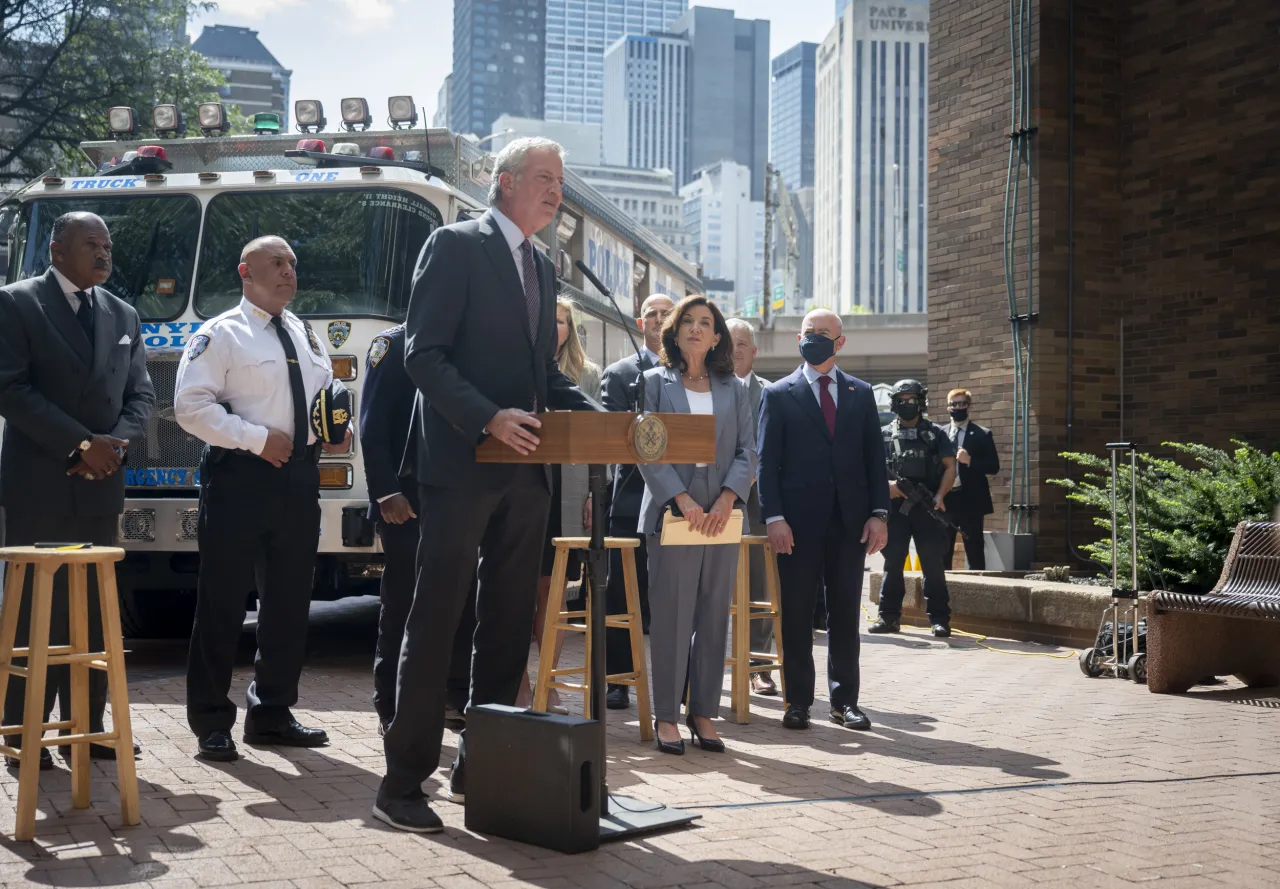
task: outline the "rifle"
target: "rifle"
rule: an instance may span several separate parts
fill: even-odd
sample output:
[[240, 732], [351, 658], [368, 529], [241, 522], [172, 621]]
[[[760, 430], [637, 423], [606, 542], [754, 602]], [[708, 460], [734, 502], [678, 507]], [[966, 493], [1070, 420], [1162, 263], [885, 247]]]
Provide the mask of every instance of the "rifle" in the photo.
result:
[[904, 507], [901, 514], [906, 515], [915, 507], [919, 506], [930, 517], [947, 527], [957, 532], [967, 541], [968, 537], [962, 529], [948, 516], [934, 507], [930, 493], [922, 486], [916, 484], [904, 478], [894, 476], [891, 472], [890, 476], [904, 496]]

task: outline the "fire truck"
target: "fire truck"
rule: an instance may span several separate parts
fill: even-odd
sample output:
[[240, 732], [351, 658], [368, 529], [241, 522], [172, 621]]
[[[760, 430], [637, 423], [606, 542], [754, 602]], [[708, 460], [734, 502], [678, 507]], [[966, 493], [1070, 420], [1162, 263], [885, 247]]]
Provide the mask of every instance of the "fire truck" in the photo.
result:
[[[126, 503], [120, 521], [120, 541], [128, 554], [117, 570], [126, 634], [136, 638], [185, 637], [193, 620], [198, 559], [196, 518], [202, 445], [174, 421], [172, 398], [179, 357], [201, 323], [239, 302], [241, 291], [237, 268], [240, 249], [253, 237], [272, 233], [286, 238], [298, 257], [298, 292], [291, 306], [330, 352], [335, 375], [353, 390], [357, 414], [364, 363], [371, 340], [381, 331], [404, 320], [415, 262], [426, 239], [440, 225], [475, 217], [485, 212], [494, 159], [471, 139], [440, 129], [420, 129], [411, 97], [391, 98], [388, 128], [375, 131], [365, 99], [343, 99], [341, 129], [328, 133], [320, 101], [295, 102], [296, 136], [282, 132], [278, 114], [255, 114], [253, 135], [227, 136], [227, 111], [216, 103], [199, 106], [199, 137], [185, 137], [177, 106], [159, 105], [152, 112], [153, 139], [139, 138], [140, 122], [134, 109], [112, 108], [108, 116], [112, 139], [81, 144], [96, 174], [73, 177], [47, 175], [28, 183], [0, 204], [9, 282], [45, 273], [52, 222], [68, 210], [92, 211], [107, 221], [113, 240], [114, 270], [105, 287], [138, 309], [157, 403], [146, 432], [126, 452]], [[644, 297], [664, 292], [676, 299], [703, 290], [696, 268], [567, 168], [563, 205], [555, 221], [534, 239], [556, 265], [561, 295], [573, 298], [581, 309], [579, 331], [593, 360], [605, 364], [631, 353], [627, 333]], [[382, 556], [366, 514], [369, 502], [357, 440], [347, 454], [323, 456], [320, 467], [322, 517], [313, 597], [321, 600], [376, 593]], [[573, 262], [580, 259], [614, 292], [618, 309], [584, 280]]]

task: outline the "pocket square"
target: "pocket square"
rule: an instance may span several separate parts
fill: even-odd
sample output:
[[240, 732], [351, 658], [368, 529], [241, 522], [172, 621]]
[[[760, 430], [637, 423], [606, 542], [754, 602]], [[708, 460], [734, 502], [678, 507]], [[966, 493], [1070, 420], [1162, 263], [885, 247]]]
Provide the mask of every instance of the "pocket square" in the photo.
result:
[[130, 345], [131, 341], [130, 335], [124, 334], [118, 343], [118, 345]]

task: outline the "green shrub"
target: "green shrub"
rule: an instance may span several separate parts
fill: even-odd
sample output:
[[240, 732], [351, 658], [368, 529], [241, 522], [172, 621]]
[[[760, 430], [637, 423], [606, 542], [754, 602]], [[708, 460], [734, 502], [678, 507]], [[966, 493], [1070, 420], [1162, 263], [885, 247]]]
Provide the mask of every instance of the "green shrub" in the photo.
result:
[[[1137, 503], [1139, 588], [1164, 589], [1192, 592], [1206, 592], [1216, 583], [1236, 525], [1242, 521], [1269, 521], [1280, 498], [1280, 453], [1268, 454], [1244, 442], [1232, 441], [1238, 447], [1231, 453], [1203, 445], [1166, 442], [1165, 446], [1195, 461], [1191, 467], [1145, 454], [1138, 455]], [[1105, 537], [1083, 549], [1110, 574], [1113, 558], [1111, 539], [1111, 483], [1109, 459], [1082, 453], [1064, 453], [1060, 456], [1087, 470], [1081, 480], [1051, 479], [1049, 483], [1068, 488], [1068, 498], [1098, 511], [1093, 523], [1107, 532]], [[1130, 470], [1126, 461], [1118, 472], [1117, 562], [1121, 589], [1131, 588], [1129, 512]]]

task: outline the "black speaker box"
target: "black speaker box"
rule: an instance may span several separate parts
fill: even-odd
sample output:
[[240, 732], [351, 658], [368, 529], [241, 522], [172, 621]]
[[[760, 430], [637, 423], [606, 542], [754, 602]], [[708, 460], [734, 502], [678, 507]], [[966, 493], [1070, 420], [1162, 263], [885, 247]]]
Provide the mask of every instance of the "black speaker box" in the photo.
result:
[[596, 849], [600, 841], [599, 758], [602, 726], [599, 722], [578, 717], [543, 713], [499, 705], [482, 705], [467, 709], [465, 825], [468, 829], [571, 854]]

